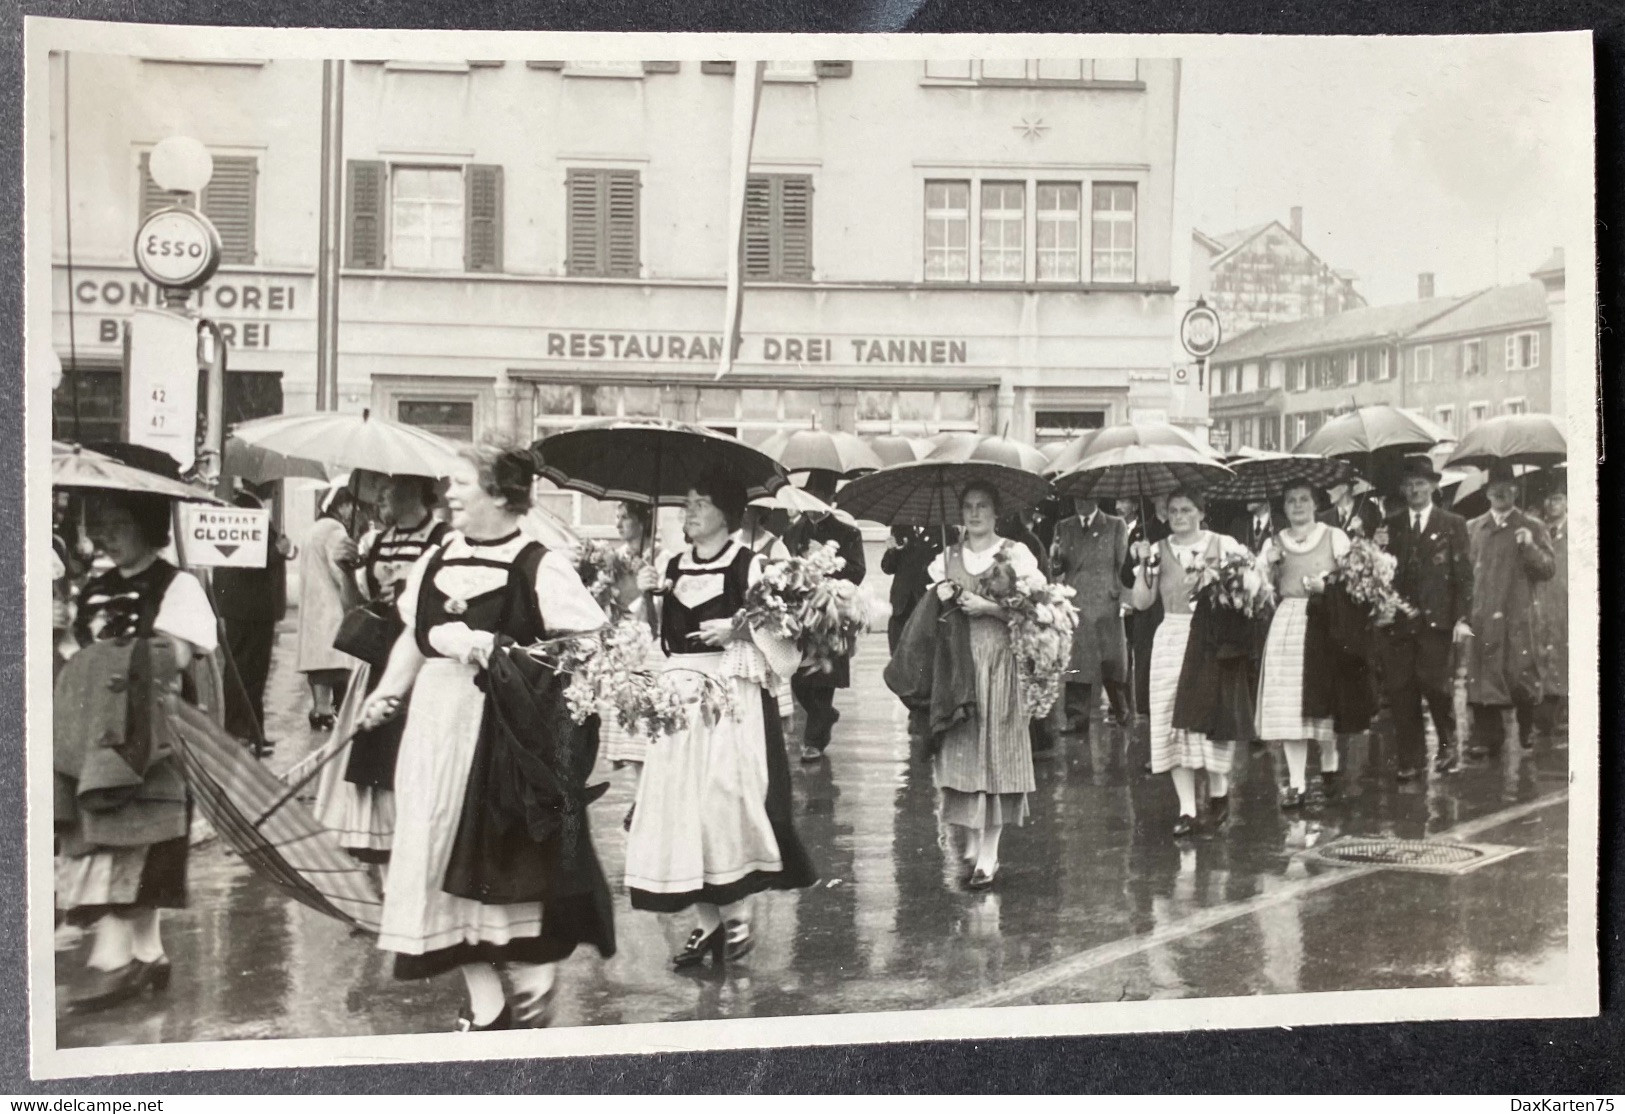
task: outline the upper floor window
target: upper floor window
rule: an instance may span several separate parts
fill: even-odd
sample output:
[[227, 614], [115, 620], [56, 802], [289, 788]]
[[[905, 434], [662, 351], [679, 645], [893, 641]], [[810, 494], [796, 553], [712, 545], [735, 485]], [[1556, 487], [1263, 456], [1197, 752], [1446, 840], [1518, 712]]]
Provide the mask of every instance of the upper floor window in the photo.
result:
[[1461, 373], [1464, 377], [1482, 374], [1482, 342], [1477, 339], [1462, 341], [1460, 348], [1460, 361]]
[[776, 174], [753, 174], [748, 177], [746, 190], [744, 272], [746, 278], [763, 280], [806, 281], [812, 278], [811, 248], [812, 180], [808, 175]]
[[970, 276], [970, 183], [966, 181], [926, 181], [925, 186], [925, 249], [924, 276], [927, 280], [968, 281]]
[[1393, 357], [1391, 348], [1385, 347], [1379, 350], [1377, 364], [1377, 373], [1376, 378], [1380, 381], [1386, 381], [1393, 378]]
[[603, 277], [638, 277], [640, 272], [639, 207], [640, 180], [635, 170], [570, 169], [566, 178], [567, 274], [574, 276]]
[[983, 182], [981, 191], [980, 264], [982, 280], [1020, 282], [1025, 276], [1024, 228], [1025, 224], [1025, 184], [1021, 182]]
[[1109, 58], [1105, 59], [1036, 59], [930, 60], [925, 63], [926, 79], [938, 81], [974, 82], [993, 85], [1129, 85], [1139, 83], [1138, 60], [1133, 58]]
[[1505, 339], [1505, 353], [1507, 370], [1524, 370], [1537, 367], [1540, 362], [1540, 337], [1538, 332], [1529, 331], [1512, 334]]
[[1039, 281], [1079, 281], [1081, 277], [1081, 186], [1076, 183], [1040, 183], [1037, 187], [1036, 211], [1037, 225], [1037, 277]]
[[1420, 346], [1414, 350], [1413, 359], [1413, 381], [1420, 383], [1433, 381], [1433, 348], [1429, 346]]
[[1092, 228], [1093, 279], [1097, 282], [1133, 282], [1135, 278], [1136, 230], [1136, 187], [1132, 184], [1096, 184], [1093, 189]]
[[[197, 207], [215, 226], [220, 235], [222, 250], [221, 261], [225, 264], [247, 265], [256, 262], [257, 158], [250, 156], [213, 155], [213, 157], [213, 173], [198, 199]], [[185, 203], [191, 195], [162, 189], [152, 178], [149, 167], [149, 155], [145, 152], [140, 155], [140, 185], [138, 224], [159, 209]]]
[[1503, 404], [1503, 412], [1508, 415], [1522, 415], [1528, 413], [1528, 408], [1526, 399], [1522, 397], [1513, 397], [1505, 400]]
[[500, 165], [460, 165], [390, 164], [382, 161], [352, 160], [347, 167], [345, 265], [360, 269], [394, 268], [428, 272], [497, 272], [502, 270], [503, 238], [503, 177]]

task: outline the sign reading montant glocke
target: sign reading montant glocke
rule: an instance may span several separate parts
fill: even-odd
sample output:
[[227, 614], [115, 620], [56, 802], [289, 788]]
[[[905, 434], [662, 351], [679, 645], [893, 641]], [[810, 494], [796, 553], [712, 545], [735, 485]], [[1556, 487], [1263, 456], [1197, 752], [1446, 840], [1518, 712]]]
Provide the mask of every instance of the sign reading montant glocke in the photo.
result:
[[180, 507], [182, 528], [181, 541], [187, 564], [199, 566], [243, 568], [264, 568], [267, 561], [271, 514], [267, 509], [223, 507], [194, 503], [181, 503]]
[[156, 211], [142, 222], [135, 239], [135, 261], [139, 270], [157, 285], [175, 289], [190, 290], [206, 282], [216, 271], [221, 261], [221, 241], [216, 229], [206, 216], [192, 209], [173, 207]]

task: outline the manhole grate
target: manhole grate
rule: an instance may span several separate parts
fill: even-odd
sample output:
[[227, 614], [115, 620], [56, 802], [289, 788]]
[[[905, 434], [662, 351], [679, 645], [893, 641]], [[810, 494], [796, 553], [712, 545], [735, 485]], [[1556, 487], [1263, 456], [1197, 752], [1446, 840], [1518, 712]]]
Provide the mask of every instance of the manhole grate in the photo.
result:
[[1336, 864], [1374, 866], [1394, 869], [1453, 874], [1463, 874], [1515, 854], [1520, 848], [1496, 845], [1408, 839], [1360, 837], [1343, 837], [1321, 847], [1313, 853], [1316, 858]]

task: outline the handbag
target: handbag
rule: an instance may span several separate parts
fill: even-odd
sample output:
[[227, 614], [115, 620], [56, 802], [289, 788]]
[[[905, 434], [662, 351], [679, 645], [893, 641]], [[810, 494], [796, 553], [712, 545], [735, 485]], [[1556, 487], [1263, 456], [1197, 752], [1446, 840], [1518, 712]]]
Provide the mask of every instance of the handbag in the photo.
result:
[[367, 663], [376, 670], [386, 665], [396, 640], [406, 627], [391, 606], [380, 601], [371, 601], [349, 611], [345, 616], [334, 639], [333, 648]]

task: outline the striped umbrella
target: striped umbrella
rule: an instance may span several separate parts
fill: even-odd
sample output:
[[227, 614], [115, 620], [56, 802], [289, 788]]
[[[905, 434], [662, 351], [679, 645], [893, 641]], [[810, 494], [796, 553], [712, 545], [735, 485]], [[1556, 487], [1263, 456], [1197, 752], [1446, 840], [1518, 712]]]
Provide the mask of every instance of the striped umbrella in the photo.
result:
[[310, 763], [307, 774], [290, 785], [276, 776], [201, 710], [172, 697], [165, 700], [165, 718], [181, 770], [204, 815], [222, 837], [252, 869], [294, 899], [323, 914], [369, 932], [378, 932], [383, 905], [366, 867], [351, 857], [296, 796], [307, 780], [320, 771], [321, 763]]
[[815, 428], [784, 430], [774, 434], [759, 446], [760, 451], [780, 463], [787, 472], [826, 471], [845, 476], [876, 470], [884, 466], [885, 462], [866, 441], [852, 433]]
[[1115, 426], [1095, 432], [1077, 455], [1077, 463], [1054, 479], [1056, 494], [1072, 498], [1149, 499], [1188, 486], [1204, 490], [1232, 473], [1213, 453], [1190, 434], [1168, 423], [1147, 423]]
[[1307, 483], [1322, 489], [1350, 481], [1357, 475], [1353, 465], [1342, 459], [1308, 455], [1255, 451], [1228, 463], [1233, 475], [1218, 480], [1204, 492], [1212, 499], [1251, 502], [1278, 497], [1289, 483]]
[[1035, 472], [991, 461], [930, 459], [896, 465], [854, 479], [836, 494], [835, 505], [855, 517], [889, 525], [952, 526], [959, 522], [959, 500], [964, 487], [973, 482], [988, 483], [998, 494], [1002, 508], [1006, 512], [1034, 507], [1049, 495], [1049, 483]]

